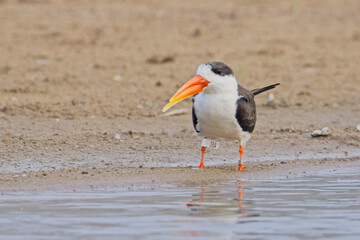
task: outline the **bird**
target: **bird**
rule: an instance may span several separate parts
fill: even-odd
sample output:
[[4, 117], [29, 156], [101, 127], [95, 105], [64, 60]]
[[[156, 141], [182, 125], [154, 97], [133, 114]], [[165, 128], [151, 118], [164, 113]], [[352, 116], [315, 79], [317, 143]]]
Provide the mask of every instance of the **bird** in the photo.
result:
[[[203, 139], [234, 139], [240, 142], [239, 152], [240, 154], [240, 160], [238, 166], [238, 171], [244, 170], [243, 158], [244, 148], [252, 133], [255, 127], [256, 119], [256, 105], [254, 99], [256, 95], [274, 88], [281, 83], [277, 83], [261, 88], [254, 89], [250, 91], [238, 84], [235, 76], [231, 68], [222, 62], [213, 61], [205, 63], [199, 65], [196, 72], [196, 76], [191, 79], [187, 82], [170, 98], [169, 103], [161, 110], [164, 112], [177, 103], [191, 96], [193, 104], [192, 111], [192, 122], [197, 136]], [[205, 167], [204, 162], [204, 157], [207, 146], [201, 146], [201, 160], [199, 168]]]

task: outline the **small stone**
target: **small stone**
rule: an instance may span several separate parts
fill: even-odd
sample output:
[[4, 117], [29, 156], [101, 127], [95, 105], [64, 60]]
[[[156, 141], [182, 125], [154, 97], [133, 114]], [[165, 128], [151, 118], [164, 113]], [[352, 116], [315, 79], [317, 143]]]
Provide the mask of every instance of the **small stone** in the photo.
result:
[[356, 131], [360, 132], [360, 124], [358, 124], [354, 130], [355, 131]]
[[40, 59], [36, 61], [36, 65], [40, 66], [41, 65], [47, 65], [51, 62], [48, 60], [44, 59]]
[[121, 138], [120, 134], [116, 133], [114, 137], [116, 139], [120, 140]]
[[266, 105], [266, 106], [274, 108], [276, 108], [276, 104], [277, 105], [275, 101], [275, 98], [273, 93], [269, 93], [268, 98]]
[[313, 137], [317, 137], [321, 136], [321, 130], [314, 130], [311, 135]]
[[331, 134], [331, 132], [329, 128], [327, 127], [325, 127], [321, 130], [314, 130], [311, 135], [313, 137], [327, 136]]
[[115, 75], [114, 77], [113, 75], [113, 80], [116, 81], [121, 81], [122, 79], [123, 78], [119, 75]]
[[268, 96], [268, 103], [274, 102], [274, 94], [272, 93], [271, 92]]
[[330, 134], [331, 132], [329, 128], [328, 127], [324, 127], [321, 131], [322, 136], [326, 136]]

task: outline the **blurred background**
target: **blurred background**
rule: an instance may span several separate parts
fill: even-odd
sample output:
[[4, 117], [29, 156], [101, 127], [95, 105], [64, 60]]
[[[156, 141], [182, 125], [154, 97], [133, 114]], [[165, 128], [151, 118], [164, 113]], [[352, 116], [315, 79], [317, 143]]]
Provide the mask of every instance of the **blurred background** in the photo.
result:
[[240, 84], [250, 89], [281, 81], [282, 86], [274, 92], [276, 100], [283, 106], [294, 106], [308, 108], [317, 108], [360, 103], [360, 28], [360, 1], [339, 1], [335, 0], [313, 1], [290, 0], [272, 1], [251, 0], [235, 1], [186, 1], [129, 1], [107, 0], [103, 1], [1, 0], [0, 5], [0, 112], [12, 115], [25, 115], [34, 117], [71, 118], [94, 116], [114, 117], [125, 116], [156, 116], [176, 89], [194, 75], [198, 64], [210, 61], [223, 61], [233, 69]]

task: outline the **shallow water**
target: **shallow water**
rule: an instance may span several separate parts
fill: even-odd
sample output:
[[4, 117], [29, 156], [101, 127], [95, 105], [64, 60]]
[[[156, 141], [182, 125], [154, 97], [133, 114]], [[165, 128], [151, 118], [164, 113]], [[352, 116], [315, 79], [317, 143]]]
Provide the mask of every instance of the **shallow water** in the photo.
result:
[[355, 169], [343, 169], [337, 172], [327, 173], [320, 176], [309, 176], [290, 179], [236, 182], [192, 188], [179, 188], [132, 191], [109, 190], [84, 192], [46, 192], [6, 193], [1, 195], [0, 210], [0, 239], [191, 239], [360, 239], [360, 169]]

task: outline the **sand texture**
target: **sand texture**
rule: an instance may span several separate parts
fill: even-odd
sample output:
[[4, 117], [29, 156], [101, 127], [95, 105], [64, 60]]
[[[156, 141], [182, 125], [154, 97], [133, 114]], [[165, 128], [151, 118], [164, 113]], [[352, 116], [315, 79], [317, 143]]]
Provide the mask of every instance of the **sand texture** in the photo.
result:
[[[360, 5], [359, 1], [190, 1], [114, 1], [89, 1], [0, 0], [0, 190], [50, 189], [101, 186], [118, 186], [126, 188], [136, 185], [192, 184], [257, 177], [287, 177], [317, 171], [332, 171], [340, 167], [360, 165], [360, 132], [355, 129], [360, 122]], [[254, 134], [245, 149], [246, 170], [241, 173], [235, 171], [239, 155], [236, 141], [220, 141], [220, 149], [206, 152], [205, 164], [210, 167], [203, 170], [192, 170], [200, 162], [200, 140], [195, 136], [191, 119], [191, 100], [187, 99], [170, 109], [180, 111], [172, 116], [163, 116], [161, 110], [173, 93], [185, 82], [194, 76], [198, 65], [210, 61], [223, 61], [232, 68], [240, 84], [250, 90], [279, 82], [280, 86], [273, 90], [274, 102], [268, 103], [269, 91], [256, 97], [258, 118]], [[332, 133], [326, 137], [311, 138], [311, 132], [327, 126]]]

